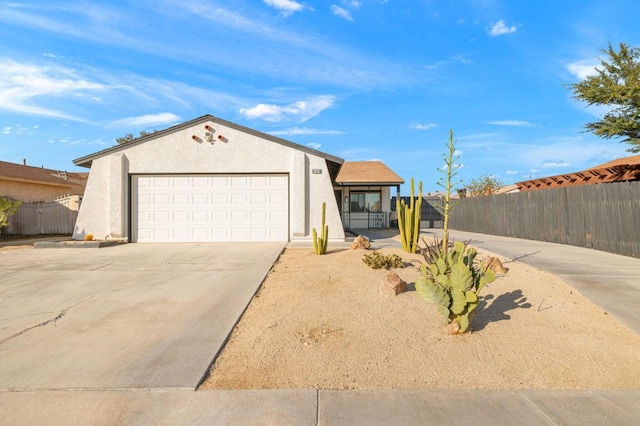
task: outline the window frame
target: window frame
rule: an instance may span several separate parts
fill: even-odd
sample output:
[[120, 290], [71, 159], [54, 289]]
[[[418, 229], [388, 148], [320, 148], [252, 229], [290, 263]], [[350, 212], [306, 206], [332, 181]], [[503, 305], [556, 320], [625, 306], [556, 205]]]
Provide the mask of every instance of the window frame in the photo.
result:
[[[365, 213], [374, 212], [374, 213], [382, 211], [382, 190], [360, 190], [356, 191], [349, 191], [349, 213]], [[377, 202], [379, 205], [378, 211], [372, 211], [368, 209], [367, 202], [367, 194], [377, 194]], [[353, 200], [352, 195], [360, 195], [364, 196], [363, 209], [356, 211], [352, 210]]]

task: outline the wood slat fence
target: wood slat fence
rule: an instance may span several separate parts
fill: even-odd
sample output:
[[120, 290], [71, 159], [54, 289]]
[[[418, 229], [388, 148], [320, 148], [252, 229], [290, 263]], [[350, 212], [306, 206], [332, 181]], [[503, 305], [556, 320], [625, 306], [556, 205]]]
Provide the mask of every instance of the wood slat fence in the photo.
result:
[[54, 201], [48, 202], [23, 202], [18, 209], [15, 215], [10, 217], [8, 226], [2, 228], [2, 234], [19, 235], [65, 234], [72, 234], [77, 217], [81, 198], [77, 195], [60, 198]]
[[488, 196], [465, 198], [458, 201], [451, 214], [450, 221], [450, 228], [459, 230], [558, 243], [590, 248], [640, 258], [640, 182], [620, 182], [594, 185], [588, 185]]

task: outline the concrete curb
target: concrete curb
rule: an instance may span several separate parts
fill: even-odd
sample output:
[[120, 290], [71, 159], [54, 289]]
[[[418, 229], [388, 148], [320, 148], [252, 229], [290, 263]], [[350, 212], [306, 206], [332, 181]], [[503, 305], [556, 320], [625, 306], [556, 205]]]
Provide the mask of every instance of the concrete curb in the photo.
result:
[[100, 248], [111, 247], [124, 244], [127, 244], [127, 242], [121, 241], [76, 241], [70, 240], [68, 241], [42, 241], [34, 243], [34, 248], [39, 249], [62, 248]]

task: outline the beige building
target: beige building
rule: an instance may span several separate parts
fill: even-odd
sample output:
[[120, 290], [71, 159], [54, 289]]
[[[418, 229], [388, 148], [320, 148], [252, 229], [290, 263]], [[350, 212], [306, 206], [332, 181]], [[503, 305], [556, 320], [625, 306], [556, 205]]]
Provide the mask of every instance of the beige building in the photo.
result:
[[[312, 228], [320, 229], [322, 204], [326, 202], [326, 223], [329, 227], [329, 239], [344, 240], [343, 222], [344, 204], [348, 204], [348, 211], [369, 217], [386, 209], [389, 203], [389, 186], [397, 186], [403, 181], [394, 173], [390, 182], [381, 182], [380, 163], [357, 166], [340, 181], [336, 179], [346, 163], [340, 158], [209, 115], [193, 120], [75, 160], [75, 165], [91, 168], [86, 191], [75, 227], [74, 238], [81, 239], [86, 234], [102, 235], [134, 242], [199, 242], [288, 241], [311, 239]], [[361, 173], [367, 169], [370, 175], [363, 177]]]
[[89, 173], [80, 173], [61, 171], [26, 165], [26, 161], [22, 164], [0, 161], [0, 196], [7, 197], [25, 202], [51, 201], [67, 195], [83, 195]]

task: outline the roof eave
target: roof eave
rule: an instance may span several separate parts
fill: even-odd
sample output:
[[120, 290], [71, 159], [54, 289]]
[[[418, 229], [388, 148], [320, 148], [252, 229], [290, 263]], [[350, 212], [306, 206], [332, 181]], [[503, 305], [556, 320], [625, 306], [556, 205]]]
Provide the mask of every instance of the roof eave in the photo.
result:
[[344, 159], [317, 150], [262, 132], [231, 122], [230, 122], [208, 114], [200, 117], [139, 138], [97, 152], [74, 160], [73, 163], [77, 166], [86, 167], [90, 168], [93, 160], [112, 153], [158, 138], [197, 124], [212, 121], [218, 124], [225, 126], [289, 147], [314, 155], [319, 156], [329, 161], [340, 165], [344, 163]]
[[392, 182], [387, 181], [385, 182], [340, 182], [336, 181], [337, 184], [341, 186], [395, 186], [400, 185], [405, 183], [404, 181]]
[[68, 187], [70, 188], [76, 185], [67, 181], [63, 182], [54, 182], [36, 179], [20, 178], [8, 176], [0, 176], [0, 179], [17, 182], [21, 182], [28, 183], [43, 185], [51, 186], [64, 187]]

